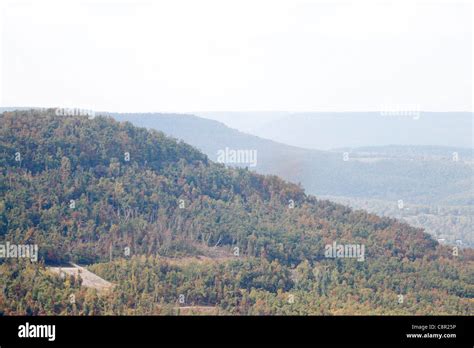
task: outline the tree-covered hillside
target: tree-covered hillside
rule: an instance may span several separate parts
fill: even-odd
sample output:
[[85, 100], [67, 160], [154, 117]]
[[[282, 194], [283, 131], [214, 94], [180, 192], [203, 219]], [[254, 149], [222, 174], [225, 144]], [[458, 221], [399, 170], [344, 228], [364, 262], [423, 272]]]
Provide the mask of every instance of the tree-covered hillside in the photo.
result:
[[[360, 206], [351, 202], [367, 202], [363, 209], [381, 216], [387, 216], [399, 219], [401, 214], [409, 213], [413, 218], [407, 222], [423, 228], [435, 238], [442, 238], [452, 245], [458, 245], [456, 241], [462, 241], [462, 245], [474, 246], [471, 218], [474, 205], [474, 166], [472, 149], [440, 146], [377, 146], [358, 148], [341, 148], [328, 151], [305, 149], [287, 145], [240, 132], [216, 121], [189, 115], [148, 113], [144, 114], [133, 113], [127, 114], [110, 113], [118, 121], [128, 121], [137, 126], [158, 130], [184, 141], [201, 150], [213, 161], [217, 161], [219, 151], [226, 148], [256, 150], [256, 165], [249, 168], [261, 174], [273, 174], [292, 182], [301, 184], [308, 194], [330, 196], [358, 210]], [[414, 205], [426, 207], [433, 214], [425, 215], [421, 212], [415, 216]], [[244, 167], [250, 165], [245, 163], [226, 163], [226, 165]], [[346, 138], [341, 127], [341, 133], [333, 132], [331, 136]], [[243, 115], [228, 113], [228, 122], [232, 115], [237, 118]], [[403, 202], [407, 209], [399, 209], [399, 201]], [[258, 114], [253, 116], [257, 119], [263, 115]]]
[[[37, 244], [41, 262], [32, 264], [15, 259], [0, 258], [0, 279], [4, 289], [0, 294], [0, 314], [110, 314], [114, 313], [149, 314], [175, 313], [177, 306], [212, 306], [222, 313], [255, 314], [423, 313], [468, 313], [473, 307], [473, 254], [471, 249], [455, 251], [441, 246], [423, 231], [391, 219], [379, 217], [306, 195], [300, 187], [273, 176], [258, 175], [242, 168], [228, 168], [212, 162], [204, 155], [190, 146], [167, 137], [162, 133], [139, 128], [104, 117], [57, 117], [52, 109], [48, 112], [30, 111], [6, 112], [0, 116], [0, 243]], [[70, 261], [88, 265], [96, 263], [90, 268], [117, 286], [106, 295], [83, 290], [78, 279], [61, 280], [47, 272], [43, 265]], [[327, 246], [334, 244], [364, 246], [363, 259], [327, 257]], [[167, 259], [179, 260], [187, 257], [205, 257], [213, 261], [202, 264], [170, 264]], [[77, 294], [73, 307], [67, 299], [72, 291]]]

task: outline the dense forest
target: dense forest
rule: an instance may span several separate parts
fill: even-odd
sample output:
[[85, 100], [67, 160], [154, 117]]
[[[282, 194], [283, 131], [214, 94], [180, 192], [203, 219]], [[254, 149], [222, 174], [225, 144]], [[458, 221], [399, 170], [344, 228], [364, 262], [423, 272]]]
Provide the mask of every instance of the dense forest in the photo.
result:
[[[420, 228], [415, 228], [396, 220], [359, 211], [305, 194], [300, 186], [288, 183], [277, 177], [256, 174], [245, 168], [229, 168], [211, 161], [203, 154], [189, 145], [166, 136], [160, 132], [138, 128], [127, 122], [120, 123], [108, 117], [74, 117], [56, 116], [54, 110], [44, 111], [25, 110], [0, 114], [0, 243], [38, 244], [39, 262], [12, 258], [0, 258], [0, 314], [60, 315], [65, 314], [325, 314], [470, 314], [474, 308], [474, 253], [472, 249], [455, 249], [440, 245]], [[100, 292], [83, 287], [81, 277], [61, 277], [49, 271], [49, 265], [77, 262], [115, 285], [110, 291]], [[353, 258], [328, 258], [324, 249], [335, 242], [348, 245], [364, 245], [365, 255], [363, 262]]]
[[[198, 148], [212, 160], [217, 162], [219, 151], [224, 148], [239, 149], [255, 149], [258, 159], [250, 169], [261, 174], [273, 174], [292, 182], [301, 184], [305, 191], [318, 197], [327, 196], [332, 201], [340, 202], [356, 209], [362, 209], [375, 214], [404, 220], [413, 226], [422, 228], [437, 239], [444, 239], [446, 243], [455, 246], [461, 240], [463, 246], [474, 247], [474, 235], [472, 225], [474, 202], [474, 166], [472, 149], [442, 146], [378, 146], [355, 148], [346, 147], [326, 151], [298, 148], [241, 132], [216, 121], [191, 115], [150, 113], [109, 113], [117, 121], [128, 121], [137, 126], [161, 131]], [[341, 127], [339, 134], [333, 130], [333, 137], [346, 139], [345, 128]], [[398, 208], [399, 199], [408, 207], [402, 210]], [[233, 163], [228, 165], [244, 167], [249, 163]], [[263, 115], [254, 115], [255, 121]], [[228, 117], [228, 123], [232, 123], [232, 119]], [[242, 117], [239, 113], [235, 118]]]

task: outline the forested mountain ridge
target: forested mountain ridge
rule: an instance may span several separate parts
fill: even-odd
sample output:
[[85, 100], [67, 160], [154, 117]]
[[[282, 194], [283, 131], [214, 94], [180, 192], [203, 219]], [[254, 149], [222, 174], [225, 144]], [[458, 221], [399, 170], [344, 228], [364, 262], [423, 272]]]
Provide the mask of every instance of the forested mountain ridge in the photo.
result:
[[[281, 223], [285, 221], [296, 238], [306, 237], [320, 242], [323, 237], [367, 238], [368, 234], [363, 227], [376, 230], [373, 239], [393, 226], [399, 226], [400, 245], [386, 251], [392, 253], [402, 252], [414, 258], [434, 249], [436, 243], [421, 231], [388, 219], [381, 219], [328, 202], [321, 202], [306, 194], [298, 186], [284, 182], [276, 177], [258, 175], [243, 169], [232, 169], [210, 162], [207, 157], [186, 144], [177, 142], [161, 133], [133, 127], [130, 123], [119, 123], [107, 118], [61, 117], [36, 113], [21, 112], [17, 114], [4, 113], [2, 117], [2, 166], [7, 225], [3, 227], [2, 232], [23, 239], [27, 236], [40, 244], [51, 245], [56, 252], [67, 255], [71, 252], [78, 258], [81, 248], [89, 245], [94, 260], [100, 260], [100, 256], [109, 256], [105, 249], [109, 244], [132, 243], [136, 253], [146, 253], [180, 238], [202, 242], [205, 237], [207, 245], [214, 245], [220, 238], [220, 245], [235, 245], [245, 252], [249, 251], [252, 239], [260, 242], [252, 251], [253, 256], [259, 254], [262, 247], [277, 255], [278, 249], [272, 240], [265, 241], [265, 235], [270, 235], [275, 239], [291, 231], [282, 231]], [[68, 243], [64, 243], [70, 236], [74, 236], [74, 249], [66, 250]], [[301, 261], [298, 255], [287, 256], [290, 261]], [[141, 236], [129, 234], [130, 230], [140, 231]], [[295, 202], [295, 209], [289, 209], [290, 200]], [[307, 249], [305, 258], [314, 258]], [[17, 153], [21, 156], [21, 161], [14, 161]], [[353, 231], [354, 221], [361, 225]], [[76, 205], [73, 209], [69, 207], [72, 199]], [[200, 219], [205, 223], [198, 226]], [[331, 222], [338, 222], [329, 228]]]
[[[7, 259], [2, 263], [0, 277], [5, 285], [0, 302], [0, 312], [42, 314], [100, 314], [105, 313], [164, 314], [166, 305], [171, 305], [185, 292], [186, 304], [216, 306], [226, 313], [254, 314], [381, 313], [466, 313], [472, 310], [474, 290], [471, 280], [473, 257], [472, 249], [459, 250], [455, 255], [450, 248], [441, 246], [423, 231], [389, 218], [382, 218], [309, 196], [297, 185], [288, 183], [274, 176], [259, 175], [242, 168], [228, 168], [212, 162], [200, 152], [159, 132], [142, 129], [104, 117], [93, 118], [56, 116], [52, 110], [47, 112], [31, 111], [5, 112], [0, 117], [0, 237], [2, 242], [38, 244], [40, 259], [48, 263], [74, 261], [83, 264], [100, 263], [91, 267], [100, 275], [118, 285], [107, 298], [81, 290], [78, 280], [69, 280], [65, 286], [58, 279], [44, 273], [41, 265], [31, 265]], [[364, 260], [328, 258], [324, 248], [334, 243], [364, 245]], [[223, 263], [197, 266], [172, 266], [156, 257], [212, 256], [216, 253], [224, 254]], [[71, 307], [67, 302], [54, 306], [38, 294], [50, 293], [64, 298], [72, 290], [77, 293], [77, 306]], [[410, 300], [405, 307], [397, 309], [397, 297], [402, 293]], [[285, 302], [291, 291], [298, 294], [296, 304]], [[24, 292], [21, 296], [11, 290], [19, 287]], [[33, 283], [44, 284], [38, 290]]]
[[[343, 148], [326, 151], [300, 148], [265, 139], [230, 128], [220, 122], [191, 115], [148, 113], [109, 113], [117, 120], [130, 122], [137, 126], [162, 131], [198, 148], [214, 161], [219, 159], [218, 153], [223, 149], [255, 150], [257, 161], [250, 169], [261, 174], [273, 174], [292, 182], [301, 184], [307, 193], [319, 196], [330, 196], [347, 204], [357, 210], [360, 206], [352, 202], [369, 202], [365, 209], [380, 216], [387, 216], [398, 219], [402, 218], [411, 224], [422, 227], [436, 239], [444, 239], [448, 244], [456, 245], [459, 240], [462, 245], [474, 247], [474, 240], [472, 234], [472, 213], [474, 206], [474, 165], [472, 149], [440, 146], [420, 146], [398, 145], [355, 148]], [[426, 215], [413, 207], [427, 207], [429, 211], [437, 213]], [[341, 134], [331, 131], [334, 137], [346, 137], [341, 123]], [[226, 163], [227, 165], [244, 167], [249, 164]], [[237, 119], [241, 114], [228, 113], [228, 121], [232, 115]], [[412, 218], [408, 220], [402, 217], [409, 213]], [[403, 202], [405, 209], [400, 209], [399, 201]], [[255, 121], [262, 115], [256, 114]], [[322, 121], [321, 128], [326, 124]]]

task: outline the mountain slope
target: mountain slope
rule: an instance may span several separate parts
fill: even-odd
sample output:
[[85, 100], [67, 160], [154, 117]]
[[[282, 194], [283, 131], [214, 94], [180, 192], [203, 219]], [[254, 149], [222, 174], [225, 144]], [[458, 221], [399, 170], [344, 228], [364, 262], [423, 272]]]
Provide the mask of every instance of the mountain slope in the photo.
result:
[[[304, 149], [286, 145], [240, 132], [215, 121], [188, 115], [164, 114], [111, 114], [118, 120], [129, 121], [136, 125], [159, 130], [180, 139], [200, 149], [214, 161], [219, 159], [218, 152], [227, 148], [240, 150], [253, 149], [257, 155], [256, 166], [249, 168], [263, 174], [274, 174], [293, 182], [300, 182], [307, 192], [315, 195], [331, 197], [331, 200], [344, 202], [357, 210], [363, 202], [365, 210], [381, 215], [399, 219], [421, 227], [436, 238], [445, 240], [448, 244], [455, 245], [461, 241], [462, 245], [474, 246], [474, 237], [472, 233], [472, 216], [474, 208], [474, 157], [471, 149], [465, 148], [438, 146], [402, 146], [398, 145], [355, 148], [342, 148], [326, 151]], [[241, 113], [229, 113], [227, 117], [240, 117]], [[244, 167], [249, 164], [231, 164], [227, 165]], [[402, 201], [406, 208], [400, 209], [398, 201]], [[245, 116], [260, 117], [258, 113]], [[436, 213], [425, 214], [428, 211]], [[344, 153], [347, 157], [344, 162]]]
[[[420, 231], [387, 219], [381, 219], [375, 225], [363, 212], [352, 212], [347, 208], [327, 202], [319, 202], [294, 184], [286, 183], [276, 177], [258, 175], [243, 169], [229, 169], [209, 161], [206, 156], [186, 144], [177, 142], [160, 133], [134, 127], [130, 124], [99, 117], [93, 120], [77, 117], [63, 117], [31, 112], [5, 113], [1, 116], [2, 186], [4, 201], [2, 233], [16, 240], [29, 240], [50, 245], [49, 251], [79, 257], [83, 251], [96, 261], [109, 256], [108, 248], [111, 244], [125, 248], [127, 244], [139, 254], [175, 247], [173, 242], [178, 241], [181, 248], [192, 246], [192, 242], [237, 246], [244, 252], [257, 256], [264, 250], [274, 257], [282, 252], [287, 262], [300, 262], [303, 257], [318, 259], [322, 254], [309, 249], [321, 244], [323, 238], [343, 237], [355, 238], [364, 228], [385, 233], [394, 225], [403, 237], [392, 252], [403, 252], [406, 257], [416, 257], [421, 251], [434, 250], [435, 245], [431, 239]], [[291, 235], [295, 238], [307, 238], [316, 244], [289, 245], [281, 251], [278, 245]], [[291, 200], [296, 204], [294, 209], [287, 208]], [[352, 226], [355, 220], [360, 225], [355, 231]], [[17, 153], [21, 154], [21, 161], [14, 161]], [[140, 231], [134, 235], [130, 235], [130, 229]], [[301, 216], [307, 216], [304, 222], [300, 221]], [[289, 251], [298, 247], [298, 253]], [[74, 209], [69, 206], [74, 200]]]
[[[137, 128], [128, 123], [119, 123], [109, 118], [62, 117], [50, 112], [32, 111], [7, 112], [0, 116], [0, 235], [2, 242], [38, 244], [40, 259], [47, 262], [74, 261], [84, 264], [99, 263], [90, 270], [116, 285], [105, 299], [80, 288], [80, 280], [68, 279], [66, 283], [43, 272], [42, 265], [24, 263], [14, 259], [0, 259], [0, 281], [5, 285], [0, 297], [0, 313], [65, 314], [163, 314], [171, 303], [218, 307], [226, 313], [246, 314], [371, 313], [466, 313], [472, 309], [474, 288], [469, 282], [473, 259], [472, 249], [466, 249], [454, 254], [450, 248], [441, 246], [421, 230], [388, 218], [382, 218], [306, 195], [301, 188], [273, 176], [262, 176], [244, 169], [230, 168], [209, 161], [207, 157], [189, 145], [176, 141], [159, 132]], [[206, 256], [223, 260], [222, 264], [173, 265], [161, 260], [163, 256], [178, 258]], [[335, 243], [359, 246], [359, 255], [328, 256], [327, 248]], [[54, 294], [61, 298], [72, 291], [77, 293], [77, 306], [71, 307], [69, 302], [53, 304], [49, 300]], [[396, 296], [401, 293], [407, 295], [407, 304], [401, 308]], [[285, 300], [294, 293], [298, 299], [295, 306]]]

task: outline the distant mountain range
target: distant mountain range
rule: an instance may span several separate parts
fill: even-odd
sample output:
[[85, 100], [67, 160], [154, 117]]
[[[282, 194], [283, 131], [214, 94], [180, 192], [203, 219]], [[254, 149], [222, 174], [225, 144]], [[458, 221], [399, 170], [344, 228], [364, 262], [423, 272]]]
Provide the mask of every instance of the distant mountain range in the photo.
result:
[[[406, 202], [420, 204], [465, 205], [474, 203], [474, 194], [472, 185], [473, 171], [473, 160], [472, 151], [466, 148], [434, 146], [393, 146], [354, 148], [345, 148], [329, 151], [313, 150], [287, 145], [240, 132], [219, 122], [190, 115], [168, 114], [126, 114], [110, 113], [118, 121], [128, 121], [137, 126], [160, 130], [176, 138], [181, 139], [203, 151], [213, 161], [218, 161], [218, 152], [226, 148], [238, 150], [257, 150], [257, 163], [255, 170], [260, 173], [277, 175], [292, 182], [299, 183], [311, 194], [356, 197], [367, 197], [395, 201], [402, 200]], [[239, 166], [246, 166], [245, 162]]]
[[308, 112], [302, 113], [280, 112], [201, 112], [196, 115], [216, 120], [221, 120], [232, 127], [264, 138], [299, 147], [317, 149], [330, 149], [342, 147], [351, 147], [397, 145], [430, 145], [473, 148], [473, 114], [469, 112], [429, 112], [413, 110], [388, 110], [379, 112]]

